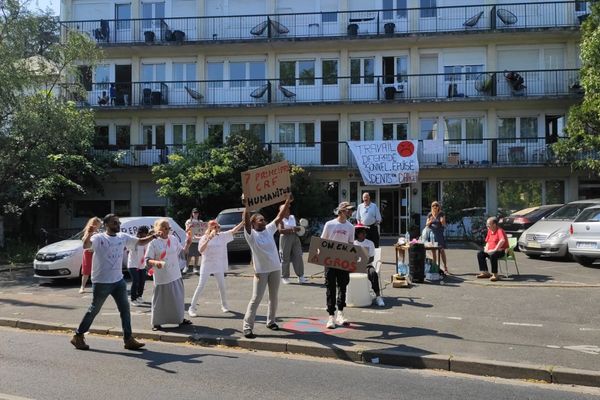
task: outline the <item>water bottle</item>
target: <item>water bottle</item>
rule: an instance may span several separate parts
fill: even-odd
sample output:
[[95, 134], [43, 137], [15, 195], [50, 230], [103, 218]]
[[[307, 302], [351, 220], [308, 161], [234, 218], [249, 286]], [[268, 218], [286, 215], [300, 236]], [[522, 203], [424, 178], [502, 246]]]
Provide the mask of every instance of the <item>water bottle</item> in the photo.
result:
[[405, 234], [405, 239], [407, 244], [410, 243], [410, 235], [408, 231]]

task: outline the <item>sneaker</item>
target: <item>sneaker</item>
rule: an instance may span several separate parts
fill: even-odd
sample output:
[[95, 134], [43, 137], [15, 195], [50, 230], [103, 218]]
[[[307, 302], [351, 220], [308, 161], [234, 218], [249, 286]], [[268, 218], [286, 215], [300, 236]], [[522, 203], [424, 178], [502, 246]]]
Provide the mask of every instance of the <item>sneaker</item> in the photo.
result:
[[375, 301], [377, 305], [377, 306], [381, 307], [385, 307], [385, 304], [382, 297], [381, 296], [377, 296], [375, 300]]
[[200, 273], [200, 272], [199, 268], [195, 268], [194, 267], [193, 272], [195, 275], [199, 275]]
[[344, 315], [342, 311], [338, 311], [336, 321], [337, 325], [340, 325], [347, 326], [350, 324], [349, 321]]
[[136, 338], [131, 337], [129, 339], [125, 341], [124, 346], [125, 349], [132, 350], [137, 350], [145, 346], [145, 343], [139, 342], [135, 339]]
[[85, 291], [84, 287], [81, 287], [79, 290], [79, 294], [83, 294]]
[[309, 279], [303, 276], [299, 276], [301, 277], [298, 277], [299, 284], [304, 284], [309, 282]]
[[336, 328], [336, 324], [333, 315], [330, 315], [326, 324], [326, 328], [330, 329], [334, 329]]
[[282, 283], [286, 285], [290, 283], [290, 282], [289, 278], [281, 278], [282, 282]]
[[86, 344], [84, 337], [82, 334], [74, 334], [70, 342], [76, 349], [81, 350], [88, 350], [90, 346]]
[[198, 315], [195, 308], [190, 307], [188, 310], [188, 315], [191, 317], [198, 317]]
[[144, 300], [142, 296], [139, 296], [137, 299], [138, 303], [142, 304], [147, 302], [145, 300], [145, 298]]
[[230, 312], [229, 308], [225, 306], [221, 306], [221, 309], [223, 313], [228, 313]]
[[274, 323], [270, 323], [266, 325], [267, 328], [272, 330], [276, 331], [280, 329], [278, 325], [277, 324], [273, 322]]
[[244, 329], [243, 332], [244, 337], [249, 339], [253, 339], [257, 337], [256, 336], [253, 332], [252, 329]]

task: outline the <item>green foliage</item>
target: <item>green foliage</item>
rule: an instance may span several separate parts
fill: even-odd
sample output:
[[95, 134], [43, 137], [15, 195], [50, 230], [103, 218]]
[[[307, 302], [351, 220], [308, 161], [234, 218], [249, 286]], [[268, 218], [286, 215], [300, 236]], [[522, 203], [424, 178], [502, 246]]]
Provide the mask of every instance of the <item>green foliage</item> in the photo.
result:
[[0, 249], [0, 264], [12, 264], [31, 263], [34, 258], [37, 251], [37, 247], [35, 244], [7, 238], [6, 241], [5, 247]]
[[304, 169], [298, 166], [292, 166], [291, 173], [291, 177], [292, 191], [295, 199], [292, 205], [292, 213], [301, 218], [307, 218], [320, 217], [325, 215], [329, 217], [332, 211], [338, 203], [327, 193], [327, 188], [325, 184], [314, 179], [311, 172]]
[[585, 92], [582, 104], [574, 106], [570, 109], [566, 131], [569, 137], [554, 144], [553, 149], [559, 160], [570, 163], [573, 169], [587, 170], [592, 175], [600, 176], [600, 160], [598, 156], [600, 149], [600, 16], [600, 3], [592, 1], [591, 12], [582, 25], [582, 34], [581, 53], [582, 65], [579, 83]]
[[474, 206], [481, 206], [485, 207], [485, 181], [448, 181], [444, 183], [442, 205], [448, 223], [455, 223], [461, 221], [465, 215], [466, 209], [474, 208]]

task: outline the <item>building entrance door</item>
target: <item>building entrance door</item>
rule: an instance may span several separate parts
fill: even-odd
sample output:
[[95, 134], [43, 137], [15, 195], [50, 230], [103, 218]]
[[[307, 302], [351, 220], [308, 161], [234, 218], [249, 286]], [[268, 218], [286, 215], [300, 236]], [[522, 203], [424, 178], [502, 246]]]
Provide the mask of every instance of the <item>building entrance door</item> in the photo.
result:
[[385, 236], [399, 236], [407, 230], [410, 220], [410, 186], [398, 187], [391, 188], [381, 187], [361, 187], [357, 194], [356, 204], [362, 203], [362, 194], [367, 191], [370, 195], [371, 201], [378, 206], [382, 217], [382, 221], [380, 227], [380, 235]]

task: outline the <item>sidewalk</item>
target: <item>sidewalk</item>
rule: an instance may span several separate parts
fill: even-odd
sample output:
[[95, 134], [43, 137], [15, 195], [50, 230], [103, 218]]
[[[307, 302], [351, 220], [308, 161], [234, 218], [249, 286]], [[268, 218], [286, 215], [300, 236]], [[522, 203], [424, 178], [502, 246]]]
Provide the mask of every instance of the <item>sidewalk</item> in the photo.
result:
[[[155, 332], [151, 331], [149, 307], [132, 307], [132, 323], [137, 336], [167, 341], [191, 341], [207, 345], [221, 345], [420, 368], [433, 368], [474, 374], [596, 386], [600, 386], [600, 316], [597, 312], [600, 268], [584, 268], [575, 263], [552, 260], [530, 260], [520, 253], [516, 253], [521, 275], [495, 283], [475, 279], [476, 269], [475, 250], [463, 248], [452, 248], [447, 251], [450, 271], [455, 275], [438, 284], [418, 284], [408, 289], [394, 289], [388, 283], [383, 292], [386, 307], [348, 308], [345, 312], [352, 322], [349, 328], [325, 329], [326, 314], [322, 267], [306, 264], [306, 275], [311, 277], [309, 285], [282, 285], [280, 289], [278, 317], [282, 330], [274, 332], [265, 328], [266, 298], [261, 305], [255, 331], [257, 339], [247, 340], [241, 334], [242, 319], [252, 291], [252, 271], [246, 263], [234, 263], [227, 280], [229, 303], [232, 313], [223, 314], [220, 309], [218, 291], [212, 277], [207, 285], [198, 307], [199, 317], [192, 319], [194, 325]], [[77, 282], [42, 283], [32, 280], [32, 269], [0, 272], [0, 325], [31, 329], [70, 330], [76, 327], [92, 299], [90, 292], [79, 295]], [[108, 300], [92, 327], [97, 334], [120, 334], [120, 322], [114, 301]], [[383, 246], [383, 281], [387, 284], [394, 269], [394, 254], [392, 246]], [[187, 276], [184, 280], [188, 304], [197, 283], [197, 276]], [[145, 299], [151, 299], [152, 283], [148, 281]], [[88, 342], [93, 346], [93, 336]]]

